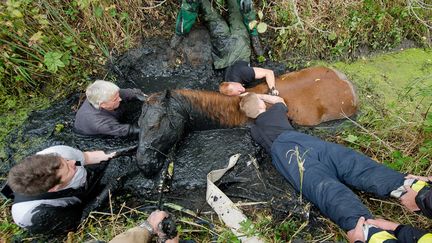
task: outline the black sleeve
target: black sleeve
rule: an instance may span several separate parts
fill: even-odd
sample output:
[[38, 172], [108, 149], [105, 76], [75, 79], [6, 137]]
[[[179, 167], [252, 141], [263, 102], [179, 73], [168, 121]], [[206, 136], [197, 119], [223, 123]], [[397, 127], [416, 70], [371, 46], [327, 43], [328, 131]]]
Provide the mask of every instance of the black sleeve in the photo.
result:
[[271, 151], [271, 147], [273, 142], [279, 135], [288, 130], [294, 130], [289, 121], [286, 114], [288, 110], [286, 106], [282, 103], [276, 103], [266, 111], [260, 114], [255, 121], [255, 125], [251, 129], [251, 135], [254, 140], [266, 149], [269, 154]]
[[[405, 225], [399, 225], [394, 232], [395, 235], [398, 240], [398, 242], [403, 243], [413, 243], [417, 242], [423, 237], [431, 237], [428, 239], [432, 239], [432, 233], [428, 233], [427, 231], [418, 229], [411, 226]], [[428, 241], [423, 241], [426, 242]]]
[[223, 81], [230, 82], [238, 82], [247, 85], [255, 81], [255, 73], [252, 67], [249, 66], [247, 62], [243, 61], [238, 61], [231, 66], [227, 68], [225, 75], [225, 80]]
[[31, 219], [32, 225], [25, 228], [31, 233], [34, 234], [43, 234], [50, 235], [59, 234], [76, 229], [80, 223], [82, 213], [83, 209], [82, 204], [78, 204], [70, 205], [65, 207], [49, 205], [50, 204], [42, 204], [33, 209], [32, 213], [34, 213]]
[[266, 111], [260, 114], [255, 121], [255, 124], [263, 129], [270, 129], [275, 130], [279, 129], [281, 133], [286, 130], [293, 129], [287, 117], [287, 114], [288, 110], [285, 104], [281, 103], [276, 103]]
[[135, 98], [136, 94], [135, 94], [133, 89], [120, 89], [119, 92], [119, 94], [122, 100], [127, 101], [129, 101]]
[[430, 218], [432, 218], [432, 190], [429, 186], [425, 186], [419, 191], [415, 199], [416, 203], [420, 209], [421, 213]]

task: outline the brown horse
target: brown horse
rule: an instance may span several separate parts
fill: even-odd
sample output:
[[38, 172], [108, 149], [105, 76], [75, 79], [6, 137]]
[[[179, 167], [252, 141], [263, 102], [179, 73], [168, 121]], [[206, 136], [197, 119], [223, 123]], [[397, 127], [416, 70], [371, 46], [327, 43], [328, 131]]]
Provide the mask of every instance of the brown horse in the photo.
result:
[[[298, 125], [311, 126], [317, 125], [323, 122], [339, 119], [352, 115], [357, 111], [358, 100], [352, 83], [347, 80], [346, 76], [336, 70], [324, 67], [313, 67], [294, 72], [288, 73], [281, 76], [276, 79], [276, 86], [287, 105], [289, 111], [287, 114], [290, 119]], [[238, 126], [243, 124], [248, 120], [244, 114], [239, 110], [239, 105], [240, 97], [226, 96], [216, 92], [208, 91], [186, 90], [176, 90], [175, 92], [183, 95], [190, 100], [192, 106], [204, 113], [215, 120], [226, 126]], [[262, 93], [268, 93], [268, 87], [266, 83], [262, 83], [252, 88], [246, 90], [249, 92]]]
[[[352, 116], [357, 111], [358, 99], [354, 87], [344, 74], [336, 70], [325, 67], [313, 67], [285, 74], [276, 79], [276, 86], [280, 93], [280, 95], [285, 101], [289, 111], [287, 115], [295, 124], [302, 125], [313, 126], [327, 121], [344, 118], [346, 116]], [[262, 83], [248, 90], [249, 92], [262, 93], [268, 93], [268, 88], [266, 83]]]
[[[145, 174], [150, 176], [159, 171], [164, 157], [182, 137], [186, 130], [197, 130], [221, 127], [231, 127], [243, 125], [249, 120], [239, 109], [240, 97], [227, 96], [211, 91], [187, 90], [176, 90], [153, 94], [144, 105], [139, 122], [141, 128], [139, 146], [137, 154], [138, 164]], [[333, 69], [322, 67], [314, 67], [280, 76], [276, 81], [276, 86], [288, 107], [288, 117], [295, 123], [299, 125], [316, 125], [322, 122], [341, 118], [352, 115], [356, 112], [357, 100], [353, 86], [344, 75]], [[268, 93], [267, 84], [260, 84], [248, 90], [249, 92]]]

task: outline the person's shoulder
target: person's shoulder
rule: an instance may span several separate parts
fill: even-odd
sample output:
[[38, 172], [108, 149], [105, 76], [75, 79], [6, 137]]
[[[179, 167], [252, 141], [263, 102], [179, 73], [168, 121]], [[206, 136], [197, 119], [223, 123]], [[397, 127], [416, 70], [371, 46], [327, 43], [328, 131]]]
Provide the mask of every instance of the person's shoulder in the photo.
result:
[[123, 99], [127, 99], [131, 98], [135, 96], [134, 94], [134, 90], [132, 89], [127, 88], [123, 88], [119, 90], [119, 96]]
[[249, 63], [245, 61], [240, 60], [235, 62], [226, 69], [225, 74], [225, 81], [234, 82], [239, 82], [238, 79], [245, 71], [252, 70], [253, 72], [253, 68], [249, 66]]
[[65, 198], [36, 200], [17, 203], [12, 206], [12, 215], [13, 219], [16, 224], [32, 233], [43, 234], [53, 232], [61, 232], [72, 229], [78, 225], [79, 221], [76, 221], [81, 217], [82, 211], [81, 201], [76, 197], [67, 197]]
[[41, 151], [36, 154], [42, 155], [45, 154], [50, 154], [54, 153], [66, 159], [71, 159], [79, 161], [82, 161], [84, 158], [83, 152], [82, 151], [72, 147], [65, 145], [55, 145], [57, 146], [52, 146]]
[[49, 199], [45, 199], [26, 201], [13, 204], [11, 210], [12, 217], [15, 223], [21, 227], [27, 227], [32, 225], [32, 217], [39, 214], [43, 215], [43, 207], [40, 206], [46, 205], [50, 207], [59, 207], [59, 209], [63, 208], [69, 205], [73, 205], [82, 202], [78, 198], [74, 197], [66, 197], [68, 198]]
[[37, 152], [37, 154], [42, 154], [57, 153], [61, 153], [65, 151], [66, 150], [74, 150], [74, 148], [66, 145], [54, 145], [42, 150], [42, 151]]
[[281, 119], [285, 118], [287, 110], [285, 105], [282, 103], [276, 103], [266, 110], [266, 111], [259, 114], [255, 121], [256, 124], [265, 124], [269, 123], [270, 124], [274, 123], [276, 118]]
[[250, 67], [250, 64], [247, 62], [243, 60], [239, 60], [235, 62], [230, 66], [238, 68], [241, 67]]
[[75, 119], [80, 119], [88, 117], [90, 115], [98, 113], [99, 110], [93, 107], [87, 99], [83, 102], [83, 103], [79, 108], [76, 114]]
[[287, 106], [285, 104], [281, 102], [278, 102], [276, 103], [266, 110], [267, 111], [263, 113], [267, 113], [282, 112], [286, 113], [288, 110], [287, 111]]
[[287, 106], [282, 102], [278, 102], [273, 105], [275, 108], [276, 109], [278, 109], [287, 110]]

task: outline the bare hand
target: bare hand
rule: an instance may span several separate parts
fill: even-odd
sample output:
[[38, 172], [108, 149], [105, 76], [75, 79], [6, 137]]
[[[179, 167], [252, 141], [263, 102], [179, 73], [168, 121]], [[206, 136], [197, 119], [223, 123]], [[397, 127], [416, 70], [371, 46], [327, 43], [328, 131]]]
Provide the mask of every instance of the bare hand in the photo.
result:
[[420, 209], [417, 205], [415, 199], [418, 193], [412, 189], [411, 188], [410, 186], [404, 186], [407, 191], [400, 199], [401, 204], [405, 206], [408, 210], [412, 212], [420, 210]]
[[112, 158], [117, 153], [113, 152], [107, 155], [104, 151], [98, 150], [100, 151], [96, 151], [84, 152], [85, 160], [86, 160], [86, 164], [96, 164], [101, 162], [102, 161], [106, 161]]
[[369, 219], [366, 221], [368, 225], [369, 224], [373, 225], [381, 229], [386, 230], [394, 231], [399, 225], [399, 224], [394, 222], [382, 219]]
[[348, 231], [347, 233], [347, 237], [350, 243], [357, 241], [365, 242], [366, 239], [364, 239], [363, 226], [365, 223], [365, 219], [364, 217], [360, 217], [355, 228]]
[[164, 235], [164, 233], [160, 231], [159, 227], [158, 226], [163, 220], [166, 217], [168, 217], [168, 214], [164, 211], [156, 210], [151, 213], [147, 219], [147, 220], [150, 224], [152, 226], [153, 232], [159, 236], [159, 237], [163, 237]]
[[275, 89], [271, 90], [271, 95], [276, 96], [280, 95], [279, 94], [279, 91]]

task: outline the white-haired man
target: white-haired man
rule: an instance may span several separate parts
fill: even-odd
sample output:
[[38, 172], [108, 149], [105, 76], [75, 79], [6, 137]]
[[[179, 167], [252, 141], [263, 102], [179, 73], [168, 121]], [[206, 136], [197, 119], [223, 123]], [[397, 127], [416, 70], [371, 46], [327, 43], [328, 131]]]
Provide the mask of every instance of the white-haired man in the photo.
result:
[[102, 80], [98, 80], [88, 86], [86, 90], [86, 96], [87, 98], [76, 114], [74, 125], [74, 128], [77, 133], [85, 135], [100, 135], [123, 136], [133, 135], [139, 133], [139, 129], [138, 125], [121, 123], [120, 120], [124, 114], [125, 108], [123, 101], [127, 101], [137, 99], [141, 101], [145, 101], [145, 95], [140, 89], [121, 89], [116, 85], [114, 83]]

